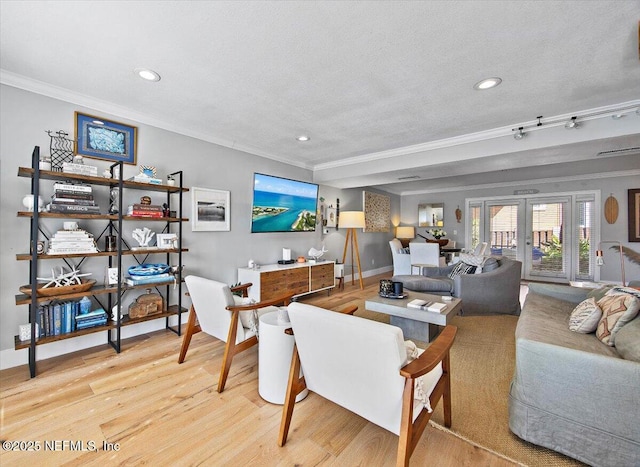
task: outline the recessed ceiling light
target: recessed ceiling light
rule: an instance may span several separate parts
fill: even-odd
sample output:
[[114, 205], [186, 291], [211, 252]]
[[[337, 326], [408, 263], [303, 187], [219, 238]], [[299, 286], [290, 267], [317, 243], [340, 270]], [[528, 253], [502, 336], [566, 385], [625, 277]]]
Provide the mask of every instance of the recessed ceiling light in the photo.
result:
[[161, 77], [158, 73], [152, 70], [144, 68], [137, 68], [133, 71], [140, 77], [145, 80], [155, 82], [160, 81]]
[[306, 135], [301, 135], [296, 138], [296, 139], [301, 142], [306, 142], [310, 140], [310, 137]]
[[626, 115], [622, 114], [615, 114], [611, 116], [613, 120], [618, 120], [624, 117]]
[[494, 77], [490, 78], [484, 79], [478, 82], [473, 86], [475, 90], [484, 90], [492, 88], [498, 86], [502, 81], [502, 79], [498, 77]]

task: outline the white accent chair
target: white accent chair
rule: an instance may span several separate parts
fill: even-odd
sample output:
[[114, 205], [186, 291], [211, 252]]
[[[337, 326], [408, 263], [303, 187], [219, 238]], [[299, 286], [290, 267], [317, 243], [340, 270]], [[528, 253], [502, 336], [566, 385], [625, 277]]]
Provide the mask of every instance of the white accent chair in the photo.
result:
[[[440, 248], [437, 243], [416, 243], [410, 243], [411, 274], [413, 274], [416, 267], [418, 270], [418, 274], [422, 274], [422, 269], [425, 267], [440, 267], [442, 263], [446, 262], [443, 257], [441, 261]], [[444, 267], [446, 264], [442, 264]]]
[[[293, 294], [266, 301], [250, 303], [246, 292], [251, 284], [247, 284], [232, 288], [223, 283], [197, 276], [189, 275], [185, 280], [192, 303], [178, 361], [183, 364], [193, 334], [202, 331], [226, 343], [217, 389], [219, 393], [223, 392], [229, 372], [233, 358], [237, 354], [257, 344], [257, 319], [254, 315], [255, 309], [258, 316], [270, 311], [277, 311], [277, 308], [271, 305], [282, 304], [287, 305]], [[245, 298], [234, 296], [231, 291], [242, 291]]]
[[[320, 308], [310, 305], [294, 302], [287, 307], [296, 343], [294, 349], [278, 441], [279, 446], [286, 444], [297, 394], [307, 389], [349, 410], [375, 424], [399, 436], [397, 464], [406, 466], [430, 418], [433, 407], [443, 398], [445, 425], [451, 427], [451, 400], [449, 366], [449, 352], [457, 330], [455, 326], [446, 326], [430, 347], [407, 365], [407, 352], [401, 328], [391, 325]], [[299, 377], [301, 367], [304, 376]]]
[[389, 243], [391, 250], [392, 254], [393, 266], [393, 275], [411, 275], [411, 259], [409, 254], [405, 253], [401, 243], [398, 239], [394, 238]]

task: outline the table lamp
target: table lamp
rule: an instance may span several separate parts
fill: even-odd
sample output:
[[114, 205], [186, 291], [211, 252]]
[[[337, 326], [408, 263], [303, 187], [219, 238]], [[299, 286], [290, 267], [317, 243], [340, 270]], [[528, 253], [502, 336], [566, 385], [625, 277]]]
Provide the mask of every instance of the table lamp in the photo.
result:
[[623, 250], [621, 242], [617, 241], [602, 241], [598, 243], [598, 248], [596, 251], [596, 265], [600, 266], [604, 265], [604, 256], [602, 248], [602, 244], [607, 244], [611, 243], [613, 244], [617, 244], [619, 248], [621, 270], [622, 286], [625, 286], [625, 274], [624, 261]]
[[415, 227], [411, 226], [397, 226], [396, 229], [396, 236], [400, 241], [403, 247], [407, 247], [410, 240], [414, 239], [416, 235], [415, 234]]
[[353, 263], [354, 251], [357, 261], [357, 267], [359, 275], [360, 288], [364, 289], [358, 245], [356, 228], [365, 228], [365, 219], [364, 212], [360, 211], [341, 211], [339, 217], [339, 228], [347, 228], [347, 234], [345, 240], [342, 262], [344, 264], [346, 259], [348, 246], [351, 245], [351, 273], [352, 285], [354, 284], [354, 261]]

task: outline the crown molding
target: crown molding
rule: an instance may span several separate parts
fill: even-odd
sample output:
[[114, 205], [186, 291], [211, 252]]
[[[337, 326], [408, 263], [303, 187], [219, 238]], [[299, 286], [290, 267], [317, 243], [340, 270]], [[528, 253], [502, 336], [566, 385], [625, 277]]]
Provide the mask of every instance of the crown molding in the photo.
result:
[[403, 191], [399, 193], [394, 193], [401, 196], [405, 196], [426, 194], [450, 192], [455, 192], [480, 189], [485, 189], [509, 187], [522, 187], [523, 183], [528, 184], [539, 184], [588, 180], [634, 176], [640, 176], [640, 169], [634, 170], [606, 172], [570, 176], [552, 177], [536, 179], [520, 180], [505, 182], [499, 182], [483, 184], [448, 187], [420, 190]]
[[492, 129], [429, 142], [362, 155], [326, 163], [318, 164], [313, 167], [314, 170], [322, 170], [336, 168], [361, 163], [366, 163], [382, 159], [391, 158], [423, 152], [446, 148], [499, 138], [513, 135], [513, 128], [528, 127], [527, 132], [563, 125], [568, 120], [575, 116], [582, 121], [593, 120], [611, 116], [622, 109], [628, 112], [635, 108], [640, 107], [640, 99], [585, 110], [577, 112], [567, 113], [543, 119], [543, 126], [537, 127], [537, 119]]
[[137, 122], [214, 144], [269, 159], [289, 165], [297, 166], [312, 171], [312, 167], [302, 163], [285, 159], [248, 145], [243, 145], [236, 142], [219, 138], [176, 125], [148, 114], [101, 100], [60, 87], [22, 76], [0, 68], [0, 84], [6, 85], [52, 98], [115, 116], [120, 118]]

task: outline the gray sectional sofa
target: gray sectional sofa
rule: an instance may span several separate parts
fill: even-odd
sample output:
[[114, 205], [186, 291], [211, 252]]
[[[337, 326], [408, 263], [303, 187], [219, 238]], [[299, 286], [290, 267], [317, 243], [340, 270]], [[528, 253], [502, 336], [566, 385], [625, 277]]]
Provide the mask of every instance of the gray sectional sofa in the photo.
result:
[[480, 274], [466, 274], [457, 276], [452, 279], [447, 276], [455, 266], [423, 268], [423, 275], [399, 275], [393, 276], [392, 280], [402, 282], [404, 288], [414, 291], [442, 295], [449, 295], [462, 299], [462, 315], [520, 314], [520, 307], [519, 294], [522, 263], [505, 257], [491, 258], [491, 267], [488, 262]]
[[526, 441], [552, 449], [594, 466], [640, 466], [640, 315], [621, 329], [616, 337], [616, 348], [604, 344], [593, 334], [580, 334], [569, 330], [569, 316], [576, 305], [586, 298], [588, 290], [564, 286], [531, 284], [516, 328], [516, 357], [515, 370], [509, 396], [509, 424], [512, 432]]

